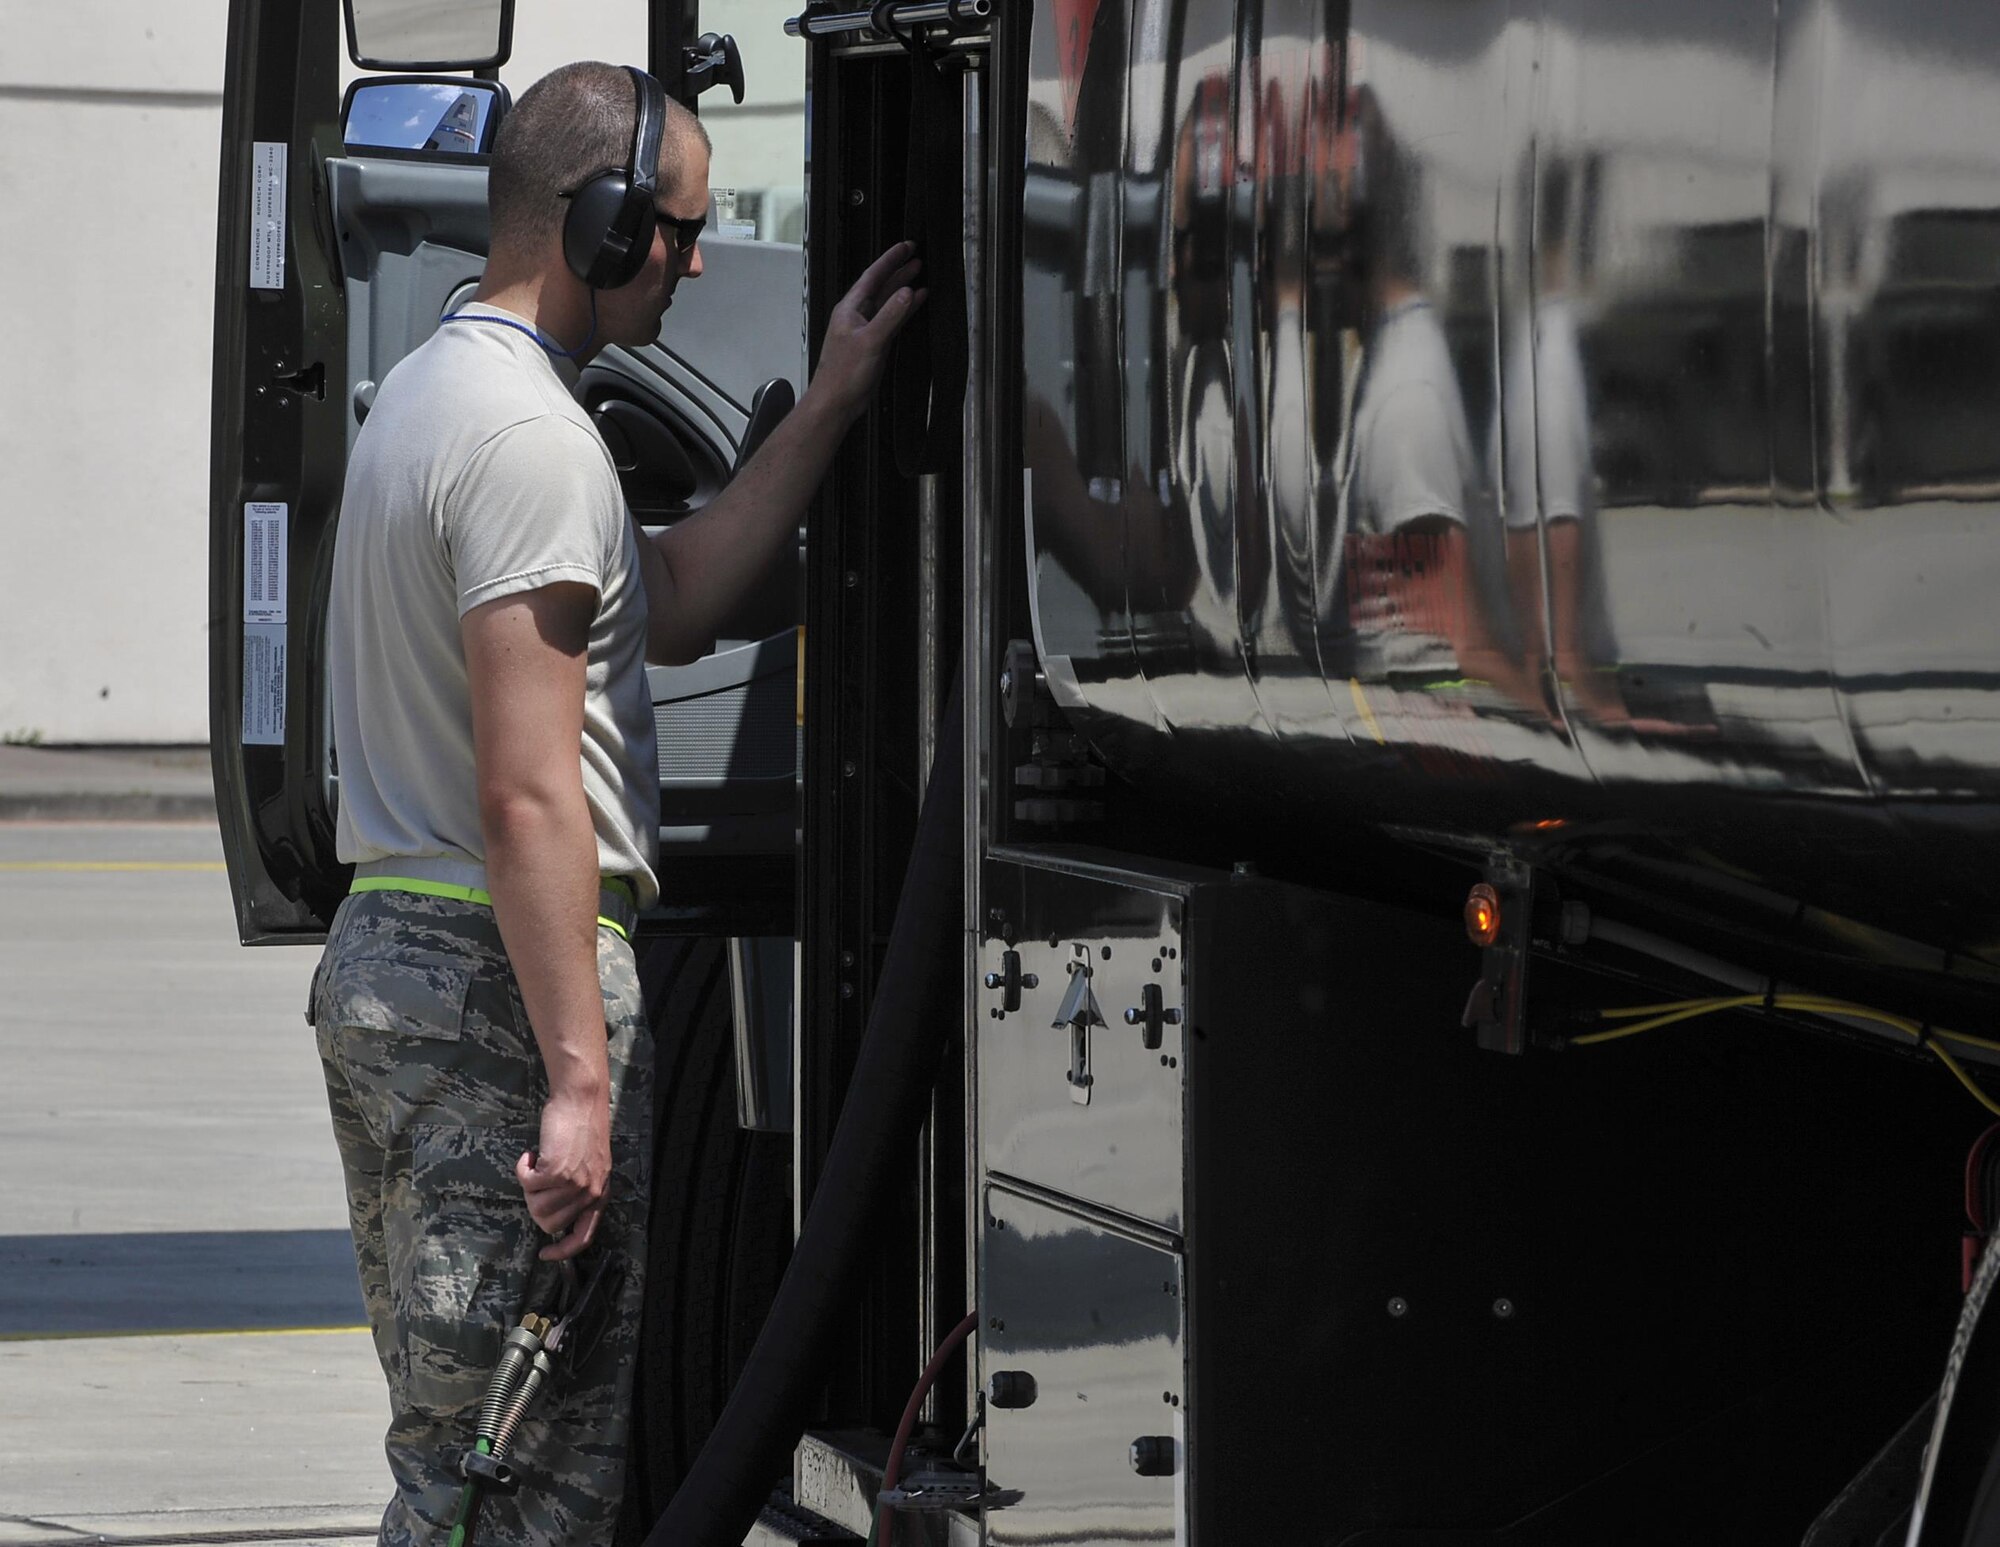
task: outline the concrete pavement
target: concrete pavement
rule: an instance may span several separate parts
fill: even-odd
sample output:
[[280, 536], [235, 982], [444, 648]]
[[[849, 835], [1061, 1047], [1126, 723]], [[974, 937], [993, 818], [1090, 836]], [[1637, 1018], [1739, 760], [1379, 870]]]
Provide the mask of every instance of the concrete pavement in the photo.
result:
[[[83, 1542], [358, 1542], [371, 1539], [388, 1485], [379, 1443], [387, 1408], [346, 1250], [344, 1204], [312, 1037], [301, 1015], [315, 951], [238, 947], [216, 828], [204, 825], [103, 825], [74, 821], [0, 824], [0, 1047], [8, 1072], [0, 1092], [0, 1354], [0, 1547]], [[22, 759], [0, 758], [0, 797]]]
[[216, 815], [206, 747], [54, 748], [0, 744], [0, 821], [86, 820], [91, 821], [213, 821]]

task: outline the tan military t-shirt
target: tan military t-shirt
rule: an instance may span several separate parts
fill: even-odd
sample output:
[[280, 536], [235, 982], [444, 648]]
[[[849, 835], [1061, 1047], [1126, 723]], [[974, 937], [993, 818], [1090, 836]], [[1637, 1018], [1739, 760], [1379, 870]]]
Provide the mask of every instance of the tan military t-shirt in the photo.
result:
[[[489, 321], [448, 323], [386, 375], [350, 458], [338, 527], [327, 636], [339, 793], [336, 842], [341, 860], [362, 863], [409, 859], [413, 876], [485, 888], [466, 667], [458, 620], [476, 606], [555, 582], [580, 581], [598, 592], [589, 641], [580, 765], [604, 876], [630, 878], [642, 907], [656, 899], [658, 784], [655, 721], [644, 666], [647, 614], [636, 532], [605, 445], [539, 343], [516, 329]], [[507, 317], [499, 309], [476, 302], [460, 308], [460, 316]]]

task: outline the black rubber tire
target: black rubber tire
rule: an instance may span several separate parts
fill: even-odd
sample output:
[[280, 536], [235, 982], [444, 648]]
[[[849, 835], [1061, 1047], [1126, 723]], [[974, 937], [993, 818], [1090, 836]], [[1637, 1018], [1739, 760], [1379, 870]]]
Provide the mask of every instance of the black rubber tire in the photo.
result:
[[654, 1175], [644, 1316], [620, 1543], [640, 1542], [671, 1497], [716, 1420], [762, 1324], [791, 1252], [790, 1136], [743, 1131], [737, 1121], [727, 964], [723, 941], [710, 938], [643, 940], [638, 965], [656, 1040]]

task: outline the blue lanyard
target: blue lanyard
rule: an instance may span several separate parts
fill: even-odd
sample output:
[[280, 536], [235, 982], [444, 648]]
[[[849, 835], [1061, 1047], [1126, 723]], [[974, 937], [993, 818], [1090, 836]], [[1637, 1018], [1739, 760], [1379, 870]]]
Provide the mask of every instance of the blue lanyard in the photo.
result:
[[482, 323], [506, 327], [522, 333], [531, 338], [551, 356], [564, 359], [573, 359], [589, 347], [595, 338], [596, 322], [595, 289], [590, 294], [591, 316], [591, 329], [585, 340], [573, 350], [564, 350], [537, 329], [524, 322], [509, 317], [451, 312], [440, 319], [440, 325], [451, 323]]

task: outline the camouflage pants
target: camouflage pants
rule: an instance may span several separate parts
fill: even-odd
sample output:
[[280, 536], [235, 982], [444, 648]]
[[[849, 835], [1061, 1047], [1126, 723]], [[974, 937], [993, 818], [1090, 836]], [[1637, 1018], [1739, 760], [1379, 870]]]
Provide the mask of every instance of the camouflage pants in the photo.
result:
[[[474, 1442], [479, 1403], [508, 1329], [516, 1323], [543, 1236], [530, 1220], [513, 1167], [536, 1143], [547, 1078], [490, 908], [390, 890], [351, 895], [338, 910], [314, 986], [313, 1014], [345, 1180], [361, 1284], [392, 1407], [386, 1447], [396, 1491], [382, 1519], [382, 1547], [445, 1543], [461, 1488], [458, 1460]], [[526, 1479], [518, 1495], [485, 1497], [475, 1535], [481, 1545], [609, 1543], [619, 1508], [641, 1305], [650, 1160], [652, 1049], [630, 945], [609, 928], [598, 928], [599, 964], [610, 1053], [614, 1194], [597, 1233], [626, 1255], [626, 1273], [601, 1341], [568, 1381], [545, 1393], [515, 1443], [511, 1461]]]

